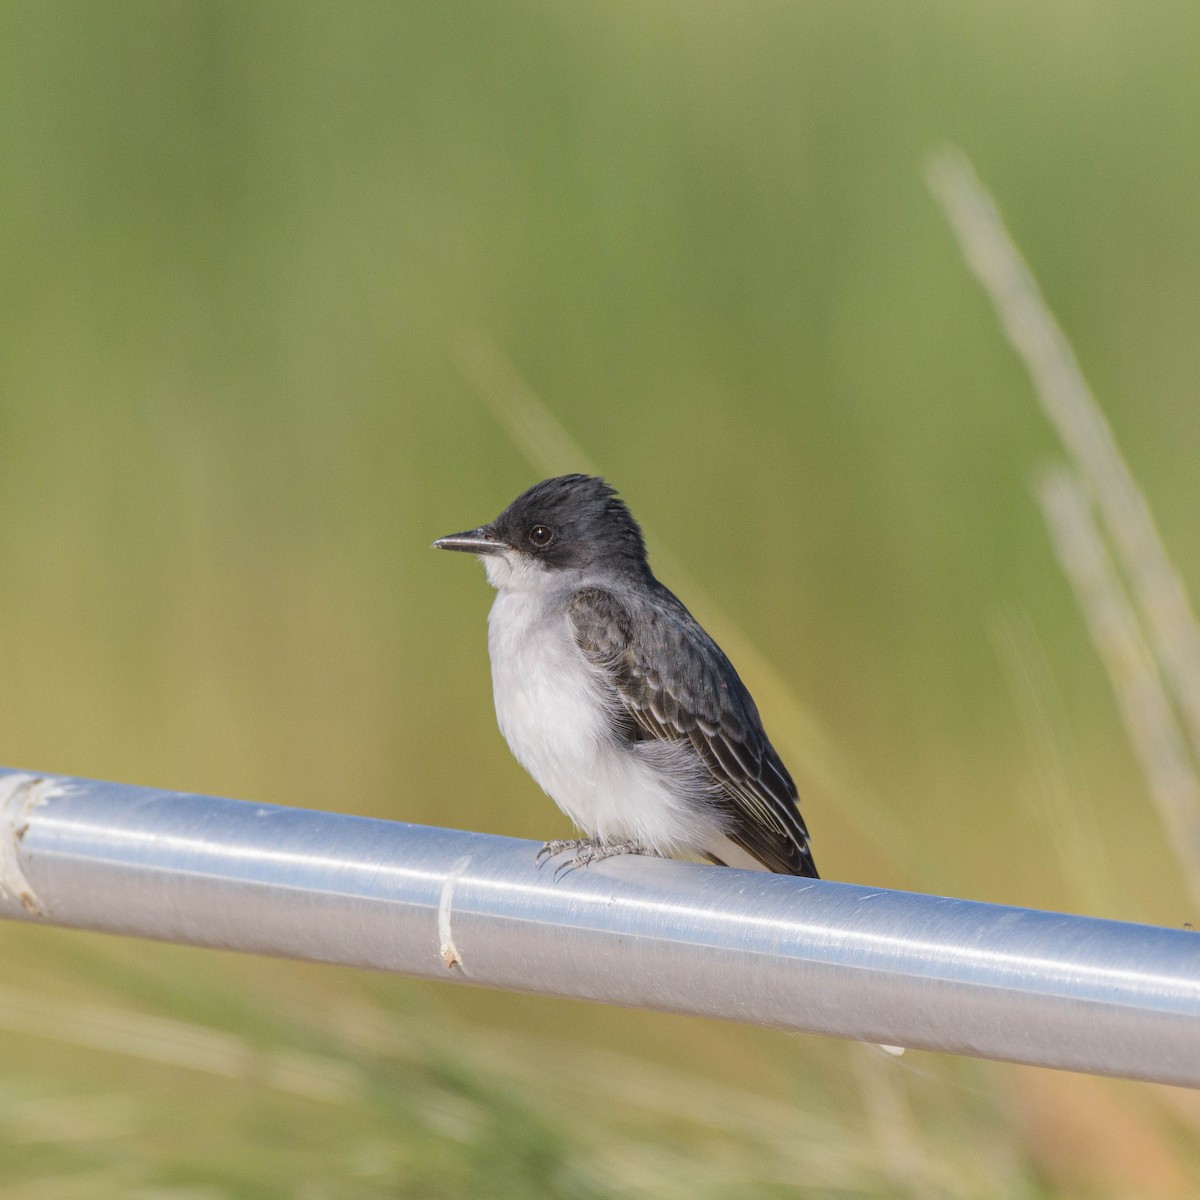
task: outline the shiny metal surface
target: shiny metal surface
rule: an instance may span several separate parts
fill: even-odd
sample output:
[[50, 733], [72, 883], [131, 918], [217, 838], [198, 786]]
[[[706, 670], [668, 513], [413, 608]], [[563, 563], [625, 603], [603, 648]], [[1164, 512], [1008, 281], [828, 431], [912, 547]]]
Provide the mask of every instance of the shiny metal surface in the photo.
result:
[[0, 770], [0, 914], [18, 919], [400, 972], [411, 975], [716, 1017], [809, 1032], [1200, 1087], [1200, 939], [1192, 931], [1148, 927], [951, 899], [636, 857], [616, 858], [560, 876], [536, 866], [534, 842], [74, 779]]

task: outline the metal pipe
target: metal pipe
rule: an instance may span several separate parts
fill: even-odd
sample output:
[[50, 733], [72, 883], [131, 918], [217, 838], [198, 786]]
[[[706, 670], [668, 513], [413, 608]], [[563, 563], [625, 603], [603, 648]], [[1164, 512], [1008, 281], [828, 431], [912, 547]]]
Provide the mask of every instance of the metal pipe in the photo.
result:
[[561, 875], [535, 865], [536, 844], [507, 838], [69, 778], [0, 770], [0, 915], [18, 919], [712, 1017], [884, 1043], [1200, 1087], [1200, 938], [1194, 933], [952, 899], [638, 857], [615, 858]]

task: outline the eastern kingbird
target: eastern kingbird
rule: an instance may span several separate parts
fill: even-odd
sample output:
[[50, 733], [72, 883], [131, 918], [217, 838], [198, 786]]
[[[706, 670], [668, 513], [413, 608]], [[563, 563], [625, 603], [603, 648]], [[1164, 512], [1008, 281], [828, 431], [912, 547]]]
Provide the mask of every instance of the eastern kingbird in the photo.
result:
[[435, 540], [433, 547], [479, 555], [498, 594], [490, 611], [488, 639], [498, 724], [514, 755], [587, 838], [547, 843], [539, 857], [572, 851], [571, 868], [623, 853], [694, 854], [714, 863], [817, 878], [794, 782], [765, 734], [755, 703], [726, 656], [673, 593], [656, 580], [648, 564], [641, 529], [613, 488], [601, 479], [577, 474], [542, 481], [523, 493], [490, 524]]

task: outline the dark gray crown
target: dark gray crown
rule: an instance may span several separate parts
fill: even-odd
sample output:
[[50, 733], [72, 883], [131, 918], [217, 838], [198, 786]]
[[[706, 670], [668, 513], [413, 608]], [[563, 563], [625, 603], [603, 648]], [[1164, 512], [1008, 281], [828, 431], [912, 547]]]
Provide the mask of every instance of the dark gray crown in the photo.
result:
[[[491, 525], [495, 535], [514, 548], [540, 557], [549, 567], [580, 568], [602, 561], [619, 568], [646, 569], [645, 547], [640, 527], [614, 489], [600, 477], [574, 474], [543, 480], [517, 497]], [[540, 547], [531, 534], [540, 527], [552, 532], [549, 543]]]

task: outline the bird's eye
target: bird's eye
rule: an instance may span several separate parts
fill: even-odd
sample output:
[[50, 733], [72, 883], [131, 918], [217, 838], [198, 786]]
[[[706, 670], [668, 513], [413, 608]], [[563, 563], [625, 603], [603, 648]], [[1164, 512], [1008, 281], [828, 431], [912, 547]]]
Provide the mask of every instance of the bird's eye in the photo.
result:
[[539, 524], [532, 527], [529, 532], [528, 539], [535, 548], [542, 549], [546, 548], [553, 542], [555, 535], [551, 527]]

